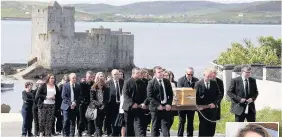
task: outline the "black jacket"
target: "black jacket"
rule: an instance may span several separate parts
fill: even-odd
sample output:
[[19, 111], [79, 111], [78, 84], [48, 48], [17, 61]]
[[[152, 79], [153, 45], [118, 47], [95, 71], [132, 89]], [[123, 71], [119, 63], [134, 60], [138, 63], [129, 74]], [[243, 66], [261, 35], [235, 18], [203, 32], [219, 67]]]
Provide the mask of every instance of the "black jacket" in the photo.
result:
[[22, 109], [30, 110], [29, 109], [31, 110], [33, 106], [34, 101], [34, 97], [33, 93], [34, 91], [33, 90], [29, 92], [23, 91], [22, 92], [22, 96], [23, 102]]
[[[221, 99], [221, 95], [218, 88], [216, 81], [217, 80], [210, 80], [209, 85], [209, 89], [207, 89], [205, 83], [204, 84], [204, 79], [201, 80], [195, 83], [196, 97], [196, 104], [199, 105], [207, 105], [212, 103], [217, 106], [218, 108], [217, 103], [218, 105]], [[212, 108], [214, 109], [206, 108], [208, 109], [201, 110], [202, 114], [207, 118], [211, 120], [217, 120], [218, 114], [218, 109], [216, 108]]]
[[[46, 99], [47, 93], [47, 84], [44, 84], [40, 86], [36, 94], [35, 100], [36, 98], [38, 108], [41, 109], [42, 109], [44, 100]], [[60, 107], [58, 103], [59, 103], [60, 94], [59, 93], [59, 87], [58, 89], [57, 85], [55, 85], [56, 92], [55, 99], [55, 108], [56, 110], [60, 109]]]
[[81, 82], [80, 85], [81, 89], [80, 98], [80, 104], [83, 104], [88, 105], [90, 102], [90, 94], [91, 86], [95, 83], [91, 81], [92, 82], [88, 82], [84, 81], [85, 82]]
[[192, 77], [191, 83], [189, 83], [187, 78], [188, 77], [184, 76], [180, 78], [177, 83], [177, 87], [189, 87], [194, 88], [195, 86], [195, 84], [198, 80], [199, 82], [199, 79], [195, 77]]
[[204, 79], [200, 80], [201, 81], [196, 82], [195, 86], [196, 92], [196, 104], [199, 105], [207, 105], [213, 103], [215, 105], [219, 104], [219, 103], [221, 99], [221, 95], [216, 82], [215, 80], [210, 80], [209, 89], [206, 89], [205, 82], [204, 84]]
[[217, 120], [219, 120], [221, 116], [221, 107], [220, 103], [224, 96], [224, 85], [222, 80], [218, 78], [216, 78], [216, 80], [218, 87], [219, 90], [221, 95], [220, 97], [220, 101], [218, 105], [217, 103], [218, 107], [217, 116]]
[[122, 107], [125, 111], [129, 111], [134, 103], [138, 104], [139, 105], [143, 103], [143, 104], [148, 105], [149, 103], [147, 99], [146, 83], [140, 79], [138, 80], [136, 80], [132, 78], [131, 78], [127, 80], [126, 80], [124, 84], [123, 90], [124, 102]]
[[[245, 96], [245, 91], [243, 82], [244, 82], [241, 76], [234, 78], [231, 81], [230, 87], [229, 88], [227, 92], [228, 96], [231, 98], [232, 104], [231, 108], [231, 112], [235, 114], [240, 115], [243, 113], [244, 109], [246, 106], [246, 104], [242, 103], [239, 104], [241, 105], [237, 105], [235, 104], [239, 103], [242, 98], [243, 98], [247, 99], [252, 98], [254, 102], [255, 101], [258, 95], [258, 91], [256, 81], [255, 79], [250, 77], [248, 80], [249, 82], [249, 92], [248, 96]], [[253, 101], [252, 103], [249, 104], [250, 110], [252, 110], [255, 114], [256, 112], [255, 105]]]
[[[147, 97], [150, 102], [149, 106], [149, 110], [152, 111], [157, 111], [159, 106], [160, 104], [161, 106], [161, 94], [160, 87], [159, 83], [156, 78], [154, 78], [148, 82], [147, 91]], [[165, 88], [164, 86], [166, 92], [167, 100], [166, 104], [163, 105], [171, 105], [172, 103], [173, 97], [173, 93], [170, 81], [167, 79], [163, 79], [164, 84]]]
[[103, 102], [99, 102], [98, 99], [99, 101], [98, 96], [99, 98], [97, 89], [93, 88], [90, 91], [90, 102], [89, 107], [94, 108], [99, 108], [101, 110], [105, 110], [107, 107], [109, 100], [109, 88], [105, 87], [101, 90], [103, 90]]

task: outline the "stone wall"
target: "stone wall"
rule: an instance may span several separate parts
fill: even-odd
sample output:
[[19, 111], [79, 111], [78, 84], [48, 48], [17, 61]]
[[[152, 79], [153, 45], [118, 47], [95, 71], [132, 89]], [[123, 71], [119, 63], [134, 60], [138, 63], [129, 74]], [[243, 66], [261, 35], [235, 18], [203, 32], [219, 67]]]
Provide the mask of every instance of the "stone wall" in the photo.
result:
[[266, 70], [265, 74], [266, 73], [265, 79], [271, 81], [280, 82], [281, 84], [281, 72], [282, 70], [280, 66], [266, 66], [265, 69], [266, 67], [265, 72]]

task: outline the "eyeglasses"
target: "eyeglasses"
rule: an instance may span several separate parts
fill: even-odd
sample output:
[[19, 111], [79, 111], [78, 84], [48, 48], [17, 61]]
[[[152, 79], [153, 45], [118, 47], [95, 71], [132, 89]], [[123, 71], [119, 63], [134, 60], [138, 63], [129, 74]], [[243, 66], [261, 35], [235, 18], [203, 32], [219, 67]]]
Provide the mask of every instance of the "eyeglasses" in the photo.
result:
[[186, 74], [189, 76], [193, 76], [193, 74]]

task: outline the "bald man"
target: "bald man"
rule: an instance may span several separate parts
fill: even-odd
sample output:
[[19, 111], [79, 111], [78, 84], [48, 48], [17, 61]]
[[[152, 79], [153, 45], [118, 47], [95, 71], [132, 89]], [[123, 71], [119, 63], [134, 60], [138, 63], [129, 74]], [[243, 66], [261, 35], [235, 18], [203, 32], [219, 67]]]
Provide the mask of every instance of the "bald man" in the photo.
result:
[[[193, 124], [195, 111], [193, 110], [183, 110], [178, 112], [179, 119], [178, 132], [178, 136], [183, 136], [184, 130], [186, 119], [187, 116], [187, 136], [192, 137], [193, 137], [193, 132], [194, 128]], [[195, 84], [198, 80], [198, 78], [194, 77], [194, 69], [191, 67], [189, 67], [185, 72], [185, 76], [181, 77], [178, 81], [177, 83], [177, 87], [187, 87], [194, 88]]]
[[62, 95], [62, 103], [61, 108], [63, 112], [63, 128], [64, 136], [68, 137], [70, 136], [74, 136], [75, 134], [76, 116], [77, 118], [78, 112], [78, 107], [80, 102], [79, 98], [80, 94], [80, 89], [81, 91], [80, 85], [76, 83], [76, 75], [75, 73], [71, 73], [69, 76], [69, 82], [64, 84], [63, 86]]
[[212, 73], [211, 69], [207, 69], [204, 73], [204, 78], [197, 82], [196, 82], [195, 86], [196, 92], [196, 104], [199, 105], [206, 105], [210, 107], [205, 109], [198, 111], [199, 121], [200, 121], [199, 126], [199, 137], [206, 137], [206, 136], [210, 137], [214, 136], [215, 133], [216, 123], [210, 121], [216, 121], [217, 119], [217, 103], [218, 105], [221, 99], [221, 94], [217, 85], [216, 81], [212, 79]]
[[105, 123], [107, 128], [107, 132], [108, 136], [119, 136], [121, 131], [118, 127], [114, 126], [115, 124], [114, 125], [117, 116], [119, 112], [120, 98], [124, 82], [125, 81], [121, 80], [119, 74], [120, 74], [119, 70], [115, 69], [113, 69], [111, 73], [112, 75], [112, 79], [107, 82], [107, 85], [110, 89], [110, 97], [107, 114], [106, 113], [106, 118]]

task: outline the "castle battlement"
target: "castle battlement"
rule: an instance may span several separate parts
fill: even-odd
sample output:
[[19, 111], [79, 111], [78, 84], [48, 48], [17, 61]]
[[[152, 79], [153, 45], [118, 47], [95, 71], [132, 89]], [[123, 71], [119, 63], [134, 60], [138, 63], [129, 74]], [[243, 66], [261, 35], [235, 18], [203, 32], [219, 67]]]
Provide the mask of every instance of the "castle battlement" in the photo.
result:
[[113, 31], [109, 28], [104, 28], [101, 26], [98, 28], [92, 28], [83, 32], [75, 32], [75, 21], [74, 17], [75, 11], [75, 7], [61, 6], [56, 1], [51, 3], [47, 7], [39, 8], [32, 8], [32, 58], [37, 57], [38, 64], [48, 69], [70, 69], [89, 68], [102, 69], [123, 68], [127, 68], [133, 66], [134, 54], [134, 35], [129, 32], [122, 32], [122, 28], [117, 31]]

